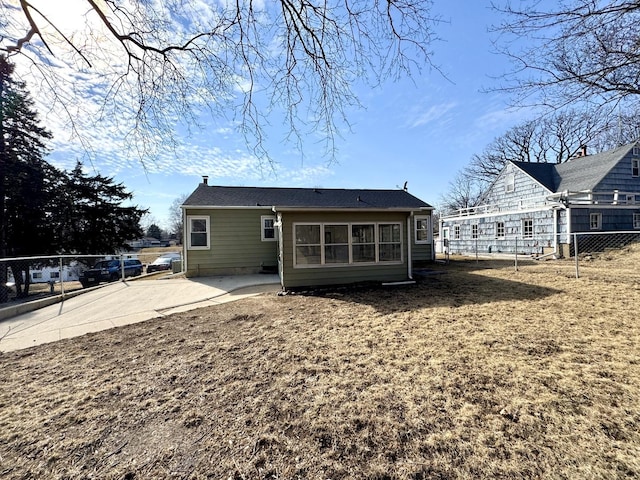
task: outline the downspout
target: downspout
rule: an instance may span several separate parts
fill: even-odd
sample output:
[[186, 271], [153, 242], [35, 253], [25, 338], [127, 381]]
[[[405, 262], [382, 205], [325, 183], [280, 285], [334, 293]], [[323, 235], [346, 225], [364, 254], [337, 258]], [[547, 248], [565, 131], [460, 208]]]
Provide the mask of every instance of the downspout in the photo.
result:
[[412, 242], [411, 227], [411, 219], [413, 218], [413, 214], [409, 214], [407, 218], [407, 252], [408, 278], [413, 281], [412, 270], [412, 251], [411, 246]]
[[566, 208], [567, 232], [566, 243], [570, 245], [571, 244], [572, 224], [571, 213], [571, 209], [568, 205]]
[[182, 242], [183, 253], [182, 258], [183, 262], [182, 269], [185, 276], [188, 270], [187, 241], [187, 233], [188, 235], [187, 227], [187, 223], [186, 208], [181, 206], [182, 210], [182, 216], [183, 228], [182, 237], [183, 235]]

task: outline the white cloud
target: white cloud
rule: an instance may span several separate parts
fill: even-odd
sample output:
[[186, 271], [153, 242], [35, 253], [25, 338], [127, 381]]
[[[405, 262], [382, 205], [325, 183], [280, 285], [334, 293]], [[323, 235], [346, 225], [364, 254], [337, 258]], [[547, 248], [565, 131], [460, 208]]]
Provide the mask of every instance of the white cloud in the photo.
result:
[[449, 113], [458, 106], [456, 102], [449, 102], [447, 103], [443, 103], [430, 106], [425, 110], [419, 109], [417, 108], [410, 112], [409, 113], [408, 126], [411, 128], [415, 128], [436, 122], [440, 122], [444, 120]]

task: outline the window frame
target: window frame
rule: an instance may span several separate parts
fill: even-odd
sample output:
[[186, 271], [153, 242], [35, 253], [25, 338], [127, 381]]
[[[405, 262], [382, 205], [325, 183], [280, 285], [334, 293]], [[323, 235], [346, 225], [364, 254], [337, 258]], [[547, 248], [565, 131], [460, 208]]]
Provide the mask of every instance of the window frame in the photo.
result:
[[461, 225], [459, 224], [454, 224], [453, 227], [453, 240], [460, 240], [461, 236]]
[[523, 238], [527, 238], [529, 239], [534, 237], [534, 229], [533, 218], [525, 218], [523, 219], [522, 220], [522, 230]]
[[[414, 242], [417, 244], [428, 244], [431, 239], [430, 235], [431, 223], [431, 217], [427, 215], [420, 215], [414, 217]], [[424, 239], [419, 239], [419, 233], [424, 232]], [[425, 227], [419, 227], [419, 223], [425, 222]]]
[[[210, 216], [206, 215], [187, 215], [187, 250], [209, 250], [211, 241], [210, 239], [211, 233], [211, 226], [210, 228], [211, 221]], [[195, 233], [205, 233], [206, 245], [193, 245], [193, 240], [192, 235]], [[202, 221], [203, 219], [205, 222], [205, 232], [193, 232], [193, 221]]]
[[515, 175], [514, 171], [509, 173], [505, 174], [504, 184], [505, 188], [505, 193], [511, 193], [515, 192]]
[[[292, 225], [292, 256], [293, 268], [322, 268], [345, 267], [372, 266], [377, 265], [395, 265], [404, 263], [404, 235], [402, 221], [383, 221], [381, 222], [294, 222]], [[312, 244], [298, 244], [296, 236], [296, 228], [303, 225], [312, 226], [319, 226], [320, 230], [320, 244], [314, 244], [311, 246], [319, 246], [320, 252], [320, 263], [298, 263], [298, 247], [303, 246], [309, 246]], [[325, 235], [325, 226], [348, 226], [348, 243], [327, 243]], [[326, 262], [326, 246], [336, 245], [339, 246], [348, 245], [349, 254], [348, 263]], [[374, 227], [373, 234], [373, 242], [354, 242], [353, 227], [371, 225]], [[354, 246], [365, 245], [374, 245], [374, 261], [358, 261], [354, 260]], [[397, 225], [399, 230], [399, 242], [388, 241], [382, 242], [380, 236], [380, 226], [385, 226], [388, 225]], [[400, 251], [400, 260], [380, 260], [380, 245], [399, 245]]]
[[471, 225], [471, 238], [475, 240], [476, 239], [478, 239], [479, 224], [475, 223]]
[[495, 238], [505, 238], [506, 236], [506, 229], [505, 222], [503, 221], [496, 221], [495, 224]]
[[632, 158], [634, 159], [631, 159], [631, 174], [632, 178], [635, 178], [640, 177], [640, 159], [636, 158]]
[[[589, 218], [590, 230], [601, 230], [602, 228], [602, 213], [598, 212], [593, 212], [589, 214]], [[594, 222], [594, 218], [595, 220], [595, 225]]]
[[[277, 220], [275, 215], [261, 215], [261, 242], [272, 242], [277, 241], [276, 228], [276, 222]], [[267, 237], [265, 234], [266, 230], [273, 230], [273, 237]], [[268, 228], [265, 225], [265, 221], [271, 220], [273, 223], [272, 227]]]
[[640, 229], [640, 213], [633, 213], [633, 219], [632, 217], [633, 227], [635, 229]]

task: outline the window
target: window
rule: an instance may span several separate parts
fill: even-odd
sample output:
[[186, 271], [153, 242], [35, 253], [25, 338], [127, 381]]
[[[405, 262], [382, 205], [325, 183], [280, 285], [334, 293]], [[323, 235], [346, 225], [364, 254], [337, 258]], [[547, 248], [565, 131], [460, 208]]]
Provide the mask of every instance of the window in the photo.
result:
[[188, 249], [209, 249], [209, 240], [210, 220], [208, 216], [188, 216]]
[[631, 163], [632, 167], [632, 177], [639, 177], [640, 175], [640, 159], [632, 159]]
[[321, 248], [320, 225], [306, 225], [295, 225], [295, 247], [296, 263], [303, 265], [313, 265], [321, 263]]
[[275, 216], [261, 216], [261, 241], [276, 241], [275, 228], [275, 223], [276, 221]]
[[634, 213], [633, 216], [633, 228], [636, 229], [640, 229], [640, 213]]
[[523, 219], [523, 234], [524, 238], [533, 238], [533, 220], [531, 219]]
[[472, 224], [471, 228], [472, 230], [472, 239], [477, 239], [478, 237], [478, 225], [476, 224]]
[[601, 213], [591, 213], [590, 216], [590, 229], [593, 230], [597, 230], [601, 229], [602, 222], [602, 218]]
[[325, 241], [324, 245], [325, 259], [325, 263], [349, 263], [349, 225], [324, 225], [324, 237]]
[[372, 223], [368, 225], [352, 225], [352, 248], [353, 262], [375, 262], [375, 227]]
[[381, 223], [379, 224], [294, 224], [294, 265], [299, 267], [325, 265], [347, 265], [367, 263], [402, 262], [402, 230], [401, 223]]
[[33, 280], [42, 279], [42, 272], [32, 272], [32, 278]]
[[496, 238], [504, 238], [505, 236], [505, 226], [504, 222], [496, 222]]
[[427, 243], [429, 240], [429, 216], [417, 216], [414, 218], [415, 232], [415, 243]]
[[515, 175], [514, 173], [510, 173], [505, 176], [505, 192], [509, 193], [510, 192], [514, 192], [515, 190]]
[[640, 155], [640, 147], [636, 147], [638, 146], [634, 147], [633, 148], [632, 154], [635, 156], [636, 156]]
[[59, 279], [60, 277], [60, 272], [58, 271], [54, 271], [50, 272], [50, 278], [53, 279]]
[[460, 238], [460, 225], [454, 225], [454, 231], [453, 236], [454, 240], [459, 240]]
[[399, 224], [379, 224], [379, 262], [396, 261], [401, 261], [401, 232]]

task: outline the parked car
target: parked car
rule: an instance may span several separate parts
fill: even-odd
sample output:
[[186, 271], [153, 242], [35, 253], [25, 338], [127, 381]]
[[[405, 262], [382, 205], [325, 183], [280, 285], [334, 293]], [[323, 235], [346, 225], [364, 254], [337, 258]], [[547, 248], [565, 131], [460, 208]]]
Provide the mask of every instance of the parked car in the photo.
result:
[[[79, 280], [84, 287], [96, 285], [102, 282], [110, 282], [118, 280], [122, 276], [121, 268], [121, 264], [120, 260], [104, 260], [96, 263], [92, 269], [88, 269], [81, 273]], [[125, 277], [136, 276], [141, 275], [143, 268], [142, 263], [137, 259], [124, 259], [124, 269]]]
[[177, 259], [172, 256], [160, 256], [150, 264], [147, 267], [146, 272], [149, 273], [160, 271], [164, 271], [171, 270], [173, 261]]

